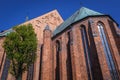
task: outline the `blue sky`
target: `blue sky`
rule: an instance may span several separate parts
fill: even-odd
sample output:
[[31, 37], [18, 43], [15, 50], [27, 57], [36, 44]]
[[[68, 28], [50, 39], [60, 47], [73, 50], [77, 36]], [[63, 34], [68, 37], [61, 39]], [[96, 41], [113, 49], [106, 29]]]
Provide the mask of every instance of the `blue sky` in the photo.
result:
[[86, 7], [88, 8], [104, 14], [109, 14], [119, 25], [120, 23], [120, 0], [0, 0], [0, 31], [8, 29], [14, 26], [22, 23], [25, 22], [26, 18], [27, 15], [29, 18], [29, 20], [33, 18], [35, 18], [46, 13], [55, 9], [57, 9], [60, 14], [65, 21], [68, 17], [69, 17], [76, 11], [81, 7]]

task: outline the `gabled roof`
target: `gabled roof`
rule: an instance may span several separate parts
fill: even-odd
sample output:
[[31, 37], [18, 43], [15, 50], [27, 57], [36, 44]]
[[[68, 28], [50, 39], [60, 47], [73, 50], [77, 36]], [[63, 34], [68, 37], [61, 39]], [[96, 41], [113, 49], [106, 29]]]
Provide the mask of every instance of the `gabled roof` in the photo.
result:
[[8, 34], [14, 31], [11, 29], [9, 29], [5, 31], [0, 33], [0, 37], [6, 36]]
[[89, 16], [104, 15], [100, 13], [84, 7], [81, 8], [77, 11], [70, 17], [59, 26], [58, 26], [54, 32], [53, 31], [53, 36], [54, 36], [62, 31], [73, 23]]
[[[101, 15], [105, 15], [98, 12], [92, 10], [85, 7], [83, 7], [81, 8], [77, 11], [70, 17], [59, 26], [54, 30], [53, 35], [54, 36], [62, 31], [68, 27], [72, 24], [87, 17], [90, 16], [94, 16], [99, 15], [97, 16]], [[11, 32], [14, 32], [12, 31], [14, 30], [11, 29], [7, 30], [3, 32], [0, 33], [0, 37], [5, 36]]]

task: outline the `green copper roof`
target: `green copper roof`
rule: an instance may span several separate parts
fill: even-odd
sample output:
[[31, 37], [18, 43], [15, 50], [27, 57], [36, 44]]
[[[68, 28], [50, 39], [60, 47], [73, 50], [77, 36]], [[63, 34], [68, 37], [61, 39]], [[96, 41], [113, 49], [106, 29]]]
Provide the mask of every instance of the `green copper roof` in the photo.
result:
[[0, 33], [0, 37], [1, 37], [5, 36], [11, 32], [14, 32], [12, 31], [14, 30], [10, 29], [8, 30], [7, 30], [3, 32]]
[[73, 23], [82, 19], [89, 16], [102, 15], [104, 15], [100, 13], [89, 9], [84, 7], [81, 8], [77, 11], [70, 17], [59, 26], [58, 26], [54, 32], [53, 31], [53, 36], [59, 33], [69, 26]]

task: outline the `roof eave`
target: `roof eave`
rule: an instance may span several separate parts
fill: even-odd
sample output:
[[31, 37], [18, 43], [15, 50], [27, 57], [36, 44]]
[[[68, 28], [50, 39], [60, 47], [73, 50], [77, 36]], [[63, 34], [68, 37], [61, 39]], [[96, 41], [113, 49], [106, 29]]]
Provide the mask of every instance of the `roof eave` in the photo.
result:
[[[88, 16], [75, 22], [70, 24], [69, 26], [68, 26], [62, 31], [52, 36], [54, 37], [51, 38], [55, 39], [54, 38], [59, 35], [63, 32], [68, 29], [72, 27], [72, 24], [73, 25], [81, 21], [90, 17], [97, 17], [106, 16], [110, 18], [112, 20], [117, 24], [118, 27], [120, 25], [109, 15], [90, 15], [92, 16]], [[70, 26], [71, 26], [71, 27], [70, 27]]]

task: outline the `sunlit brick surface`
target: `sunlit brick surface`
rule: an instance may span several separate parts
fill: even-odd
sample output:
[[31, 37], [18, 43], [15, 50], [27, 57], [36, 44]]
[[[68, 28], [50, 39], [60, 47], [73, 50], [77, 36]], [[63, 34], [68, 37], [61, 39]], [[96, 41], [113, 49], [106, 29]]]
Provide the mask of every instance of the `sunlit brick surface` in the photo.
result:
[[[116, 22], [109, 16], [104, 15], [98, 16], [90, 16], [86, 17], [83, 19], [74, 23], [58, 34], [53, 36], [53, 32], [63, 21], [62, 19], [56, 10], [53, 11], [48, 13], [44, 15], [31, 20], [24, 23], [22, 24], [26, 24], [30, 23], [32, 24], [34, 29], [37, 36], [38, 41], [37, 58], [34, 64], [32, 64], [29, 68], [22, 76], [22, 80], [120, 80], [120, 30], [118, 27]], [[2, 49], [3, 42], [5, 37], [1, 37], [0, 40], [0, 77], [3, 77], [2, 76], [6, 55], [3, 48]], [[115, 67], [114, 71], [111, 70], [110, 69], [111, 65], [107, 64], [113, 59], [112, 69], [114, 64]], [[8, 75], [6, 79], [9, 80], [15, 80], [13, 76], [9, 74]], [[110, 53], [112, 58], [110, 58], [111, 60], [107, 60], [106, 54], [110, 57], [107, 53], [108, 50], [109, 50]], [[99, 27], [98, 27], [101, 22], [104, 32], [101, 33]], [[106, 43], [102, 42], [106, 39]], [[108, 46], [105, 45], [109, 44], [108, 45]], [[109, 49], [105, 49], [108, 48], [110, 48]], [[102, 34], [104, 33], [105, 35]], [[103, 39], [104, 36], [104, 40]]]

